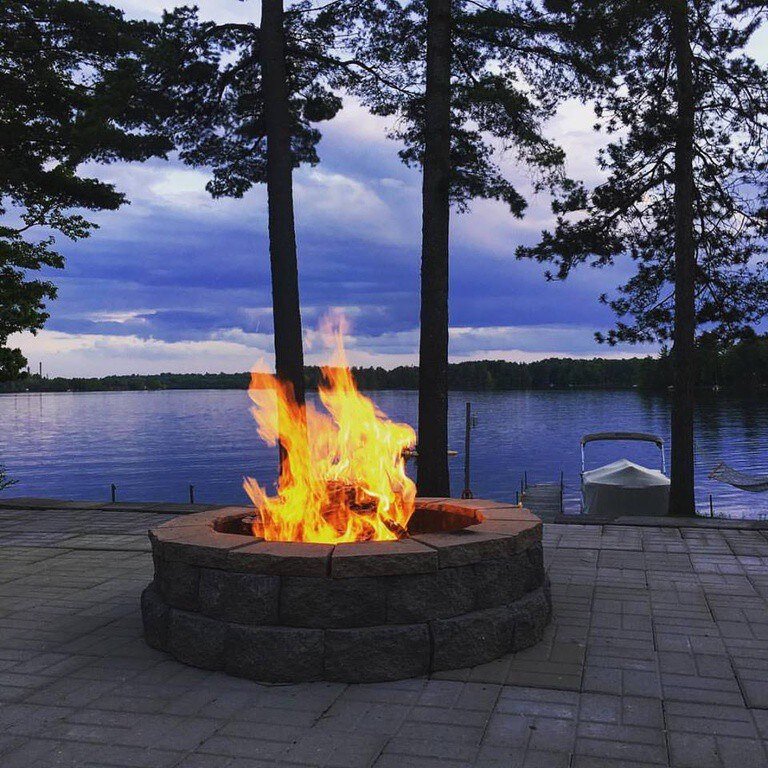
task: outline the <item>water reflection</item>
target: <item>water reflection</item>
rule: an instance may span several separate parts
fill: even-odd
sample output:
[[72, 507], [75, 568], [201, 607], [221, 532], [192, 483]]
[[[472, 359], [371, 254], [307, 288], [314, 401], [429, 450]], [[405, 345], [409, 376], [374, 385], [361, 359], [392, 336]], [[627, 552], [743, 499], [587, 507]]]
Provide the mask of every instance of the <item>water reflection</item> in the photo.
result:
[[[107, 500], [110, 482], [117, 484], [119, 500], [186, 500], [188, 484], [195, 483], [198, 501], [245, 503], [241, 477], [248, 473], [267, 486], [275, 481], [276, 452], [259, 442], [245, 391], [171, 391], [167, 392], [69, 393], [0, 396], [0, 461], [21, 482], [6, 494]], [[472, 488], [477, 495], [513, 501], [525, 471], [530, 481], [556, 481], [564, 472], [567, 506], [578, 507], [580, 459], [578, 440], [586, 432], [620, 430], [656, 432], [668, 440], [669, 397], [629, 391], [513, 392], [451, 393], [450, 402], [450, 447], [463, 450], [464, 402], [471, 401], [479, 423], [473, 434]], [[703, 393], [696, 414], [697, 505], [707, 512], [709, 494], [713, 494], [716, 513], [734, 516], [768, 516], [768, 494], [751, 494], [708, 480], [707, 475], [721, 459], [743, 471], [768, 475], [768, 398], [733, 396], [722, 393]], [[599, 444], [588, 446], [589, 467], [624, 456], [652, 467], [658, 466], [658, 453], [653, 445]], [[373, 398], [390, 417], [415, 424], [417, 411], [416, 392], [373, 392]], [[462, 456], [451, 460], [452, 490], [457, 495], [464, 485]]]

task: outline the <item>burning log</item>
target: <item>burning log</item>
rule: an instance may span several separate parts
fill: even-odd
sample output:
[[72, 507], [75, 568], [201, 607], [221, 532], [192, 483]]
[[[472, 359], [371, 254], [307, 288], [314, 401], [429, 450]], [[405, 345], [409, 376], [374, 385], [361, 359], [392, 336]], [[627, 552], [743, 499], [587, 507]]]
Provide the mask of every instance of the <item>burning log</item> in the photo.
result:
[[383, 520], [384, 525], [397, 536], [398, 539], [409, 538], [409, 534], [406, 528], [402, 525], [393, 519], [388, 518]]
[[266, 540], [335, 543], [372, 540], [383, 541], [407, 536], [406, 527], [415, 507], [416, 487], [405, 471], [404, 450], [415, 444], [417, 435], [409, 425], [392, 422], [366, 397], [358, 391], [344, 354], [340, 328], [325, 328], [337, 348], [332, 364], [323, 368], [323, 381], [319, 388], [319, 398], [325, 410], [321, 412], [310, 403], [298, 403], [290, 386], [263, 370], [254, 370], [249, 391], [260, 436], [270, 444], [284, 446], [285, 454], [281, 467], [277, 495], [270, 497], [254, 479], [245, 478], [245, 487], [263, 522], [262, 534]]
[[331, 481], [326, 484], [327, 492], [327, 507], [332, 515], [334, 510], [348, 510], [360, 515], [375, 515], [377, 508], [376, 499], [367, 494], [358, 486], [340, 481]]
[[[327, 484], [327, 492], [328, 502], [322, 514], [333, 527], [342, 534], [348, 526], [350, 516], [355, 516], [359, 518], [370, 518], [370, 526], [362, 532], [360, 540], [370, 540], [375, 538], [376, 532], [374, 522], [378, 507], [377, 500], [366, 493], [360, 487], [339, 481], [332, 481]], [[408, 537], [408, 531], [403, 525], [391, 518], [382, 518], [382, 524], [399, 539]]]

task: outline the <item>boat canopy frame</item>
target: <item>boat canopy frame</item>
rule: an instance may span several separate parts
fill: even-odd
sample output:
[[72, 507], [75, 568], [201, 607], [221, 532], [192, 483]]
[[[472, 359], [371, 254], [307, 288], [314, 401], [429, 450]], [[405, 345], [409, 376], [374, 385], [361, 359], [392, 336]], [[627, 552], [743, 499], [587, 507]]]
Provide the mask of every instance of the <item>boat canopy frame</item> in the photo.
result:
[[585, 447], [589, 442], [608, 441], [633, 441], [652, 442], [659, 448], [661, 456], [661, 470], [662, 474], [666, 474], [666, 462], [664, 448], [664, 440], [659, 436], [651, 433], [635, 432], [607, 432], [591, 433], [583, 436], [580, 441], [582, 473], [585, 471]]

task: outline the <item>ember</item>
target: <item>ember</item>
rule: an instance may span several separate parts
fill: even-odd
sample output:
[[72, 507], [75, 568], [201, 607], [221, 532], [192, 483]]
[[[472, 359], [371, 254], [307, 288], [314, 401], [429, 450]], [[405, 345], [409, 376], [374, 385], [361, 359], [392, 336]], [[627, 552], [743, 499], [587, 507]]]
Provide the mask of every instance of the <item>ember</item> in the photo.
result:
[[259, 368], [253, 371], [249, 391], [260, 436], [271, 445], [281, 444], [283, 452], [276, 496], [271, 498], [253, 478], [245, 478], [245, 488], [258, 513], [253, 529], [254, 535], [273, 541], [297, 541], [332, 544], [345, 542], [393, 540], [406, 536], [407, 523], [415, 509], [416, 486], [405, 473], [404, 451], [416, 443], [416, 434], [409, 425], [391, 422], [372, 402], [358, 391], [347, 362], [343, 344], [343, 320], [324, 322], [323, 335], [334, 343], [335, 353], [331, 365], [322, 368], [324, 383], [319, 389], [319, 397], [327, 413], [320, 412], [310, 404], [298, 405], [291, 386]]

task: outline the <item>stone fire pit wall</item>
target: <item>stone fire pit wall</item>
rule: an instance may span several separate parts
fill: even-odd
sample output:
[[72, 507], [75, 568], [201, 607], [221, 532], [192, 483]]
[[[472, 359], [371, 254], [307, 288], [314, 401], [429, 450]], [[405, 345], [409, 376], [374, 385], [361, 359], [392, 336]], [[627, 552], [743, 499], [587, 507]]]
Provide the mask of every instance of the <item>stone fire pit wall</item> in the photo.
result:
[[146, 642], [185, 663], [260, 681], [283, 682], [322, 680], [353, 682], [391, 680], [484, 663], [537, 642], [550, 618], [550, 595], [543, 565], [540, 520], [525, 509], [484, 500], [418, 499], [417, 507], [457, 515], [483, 514], [486, 521], [449, 532], [415, 534], [406, 540], [333, 545], [269, 542], [238, 534], [224, 532], [252, 509], [228, 508], [177, 518], [151, 531], [155, 578], [141, 596]]

